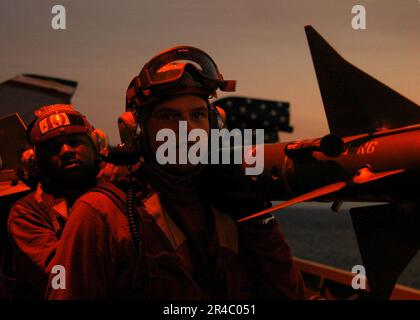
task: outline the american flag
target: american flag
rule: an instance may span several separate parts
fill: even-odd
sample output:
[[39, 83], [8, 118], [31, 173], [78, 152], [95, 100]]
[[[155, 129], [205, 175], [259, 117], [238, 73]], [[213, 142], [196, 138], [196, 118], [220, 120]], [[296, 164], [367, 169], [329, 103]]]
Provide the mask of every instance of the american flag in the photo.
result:
[[292, 132], [294, 128], [289, 125], [290, 119], [289, 106], [289, 102], [256, 99], [244, 97], [227, 97], [213, 101], [213, 105], [220, 107], [226, 112], [226, 122], [225, 126], [230, 130], [237, 128], [242, 131], [245, 129], [264, 129], [264, 143], [274, 143], [279, 141], [278, 131], [288, 132]]

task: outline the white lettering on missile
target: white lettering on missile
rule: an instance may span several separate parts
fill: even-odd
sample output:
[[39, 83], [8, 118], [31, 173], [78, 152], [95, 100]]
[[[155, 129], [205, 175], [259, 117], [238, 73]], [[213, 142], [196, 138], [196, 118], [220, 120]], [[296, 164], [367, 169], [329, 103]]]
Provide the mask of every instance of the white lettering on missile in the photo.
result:
[[356, 153], [360, 155], [363, 155], [372, 154], [375, 152], [378, 141], [369, 141], [365, 143], [364, 143], [358, 148]]
[[350, 144], [346, 146], [344, 152], [343, 150], [342, 156], [348, 156], [349, 154], [366, 155], [375, 153], [376, 150], [378, 145], [378, 141], [374, 140], [375, 141], [369, 141], [362, 144], [358, 146], [357, 145], [355, 146]]

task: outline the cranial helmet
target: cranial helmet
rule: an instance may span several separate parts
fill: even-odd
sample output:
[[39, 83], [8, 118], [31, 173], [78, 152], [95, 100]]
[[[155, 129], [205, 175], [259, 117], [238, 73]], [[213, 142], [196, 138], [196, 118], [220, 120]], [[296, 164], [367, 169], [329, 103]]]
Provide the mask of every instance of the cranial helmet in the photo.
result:
[[217, 89], [224, 91], [235, 91], [236, 81], [232, 80], [224, 80], [222, 75], [219, 71], [217, 66], [211, 57], [206, 53], [198, 48], [187, 46], [178, 46], [164, 51], [156, 56], [146, 63], [138, 75], [130, 83], [126, 97], [126, 111], [134, 108], [138, 109], [156, 102], [171, 96], [183, 94], [195, 94], [204, 96], [208, 99], [210, 97], [215, 97]]
[[[143, 130], [142, 126], [143, 114], [146, 109], [161, 101], [175, 96], [188, 94], [202, 96], [207, 102], [209, 98], [217, 96], [216, 91], [219, 89], [223, 91], [235, 91], [236, 81], [232, 80], [224, 80], [222, 75], [219, 71], [217, 66], [211, 57], [203, 51], [197, 48], [189, 46], [177, 46], [164, 51], [153, 58], [145, 64], [138, 75], [132, 79], [127, 90], [126, 99], [126, 113], [120, 116], [118, 123], [121, 139], [123, 143], [130, 145]], [[220, 112], [209, 104], [212, 127], [221, 128], [223, 125], [221, 119]]]
[[36, 148], [40, 144], [59, 136], [73, 134], [86, 134], [90, 139], [95, 150], [98, 154], [103, 150], [107, 148], [107, 138], [103, 131], [94, 128], [88, 121], [86, 117], [74, 109], [71, 105], [65, 104], [56, 104], [44, 106], [34, 112], [36, 117], [36, 118], [28, 127], [27, 134], [28, 140], [32, 147]]

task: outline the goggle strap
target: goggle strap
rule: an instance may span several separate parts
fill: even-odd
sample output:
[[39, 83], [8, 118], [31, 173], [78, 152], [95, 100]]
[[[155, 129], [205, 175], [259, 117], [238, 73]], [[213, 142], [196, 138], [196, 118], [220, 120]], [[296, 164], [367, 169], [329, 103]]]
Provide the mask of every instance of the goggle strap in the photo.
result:
[[236, 91], [236, 85], [237, 81], [235, 80], [225, 80], [223, 84], [220, 88], [223, 91], [228, 92], [232, 92]]

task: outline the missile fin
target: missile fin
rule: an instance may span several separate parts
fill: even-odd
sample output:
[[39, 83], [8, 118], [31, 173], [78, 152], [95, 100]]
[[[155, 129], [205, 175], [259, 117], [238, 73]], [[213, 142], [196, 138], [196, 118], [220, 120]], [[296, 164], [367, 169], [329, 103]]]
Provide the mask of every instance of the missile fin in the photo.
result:
[[312, 26], [306, 26], [305, 29], [317, 77], [327, 119], [331, 133], [341, 137], [373, 132], [380, 129], [394, 129], [420, 123], [420, 107], [416, 104], [345, 60], [335, 50]]
[[338, 182], [320, 188], [299, 196], [283, 202], [280, 204], [264, 210], [255, 214], [249, 216], [238, 220], [238, 222], [242, 222], [250, 219], [282, 209], [293, 205], [302, 202], [307, 201], [318, 198], [325, 195], [341, 190], [347, 186], [347, 182]]
[[375, 173], [371, 171], [368, 167], [364, 167], [357, 171], [357, 172], [355, 176], [352, 181], [357, 184], [362, 184], [373, 181], [377, 180], [393, 175], [398, 174], [404, 171], [405, 171], [405, 169], [401, 169], [386, 171]]
[[280, 204], [243, 218], [239, 219], [238, 222], [242, 222], [259, 216], [277, 211], [296, 204], [301, 202], [313, 200], [321, 197], [341, 190], [349, 186], [353, 186], [357, 184], [362, 184], [370, 182], [384, 178], [393, 175], [398, 174], [406, 170], [403, 169], [393, 170], [376, 173], [372, 172], [368, 167], [364, 167], [357, 171], [357, 172], [353, 178], [346, 181], [337, 182], [314, 190], [281, 203]]

